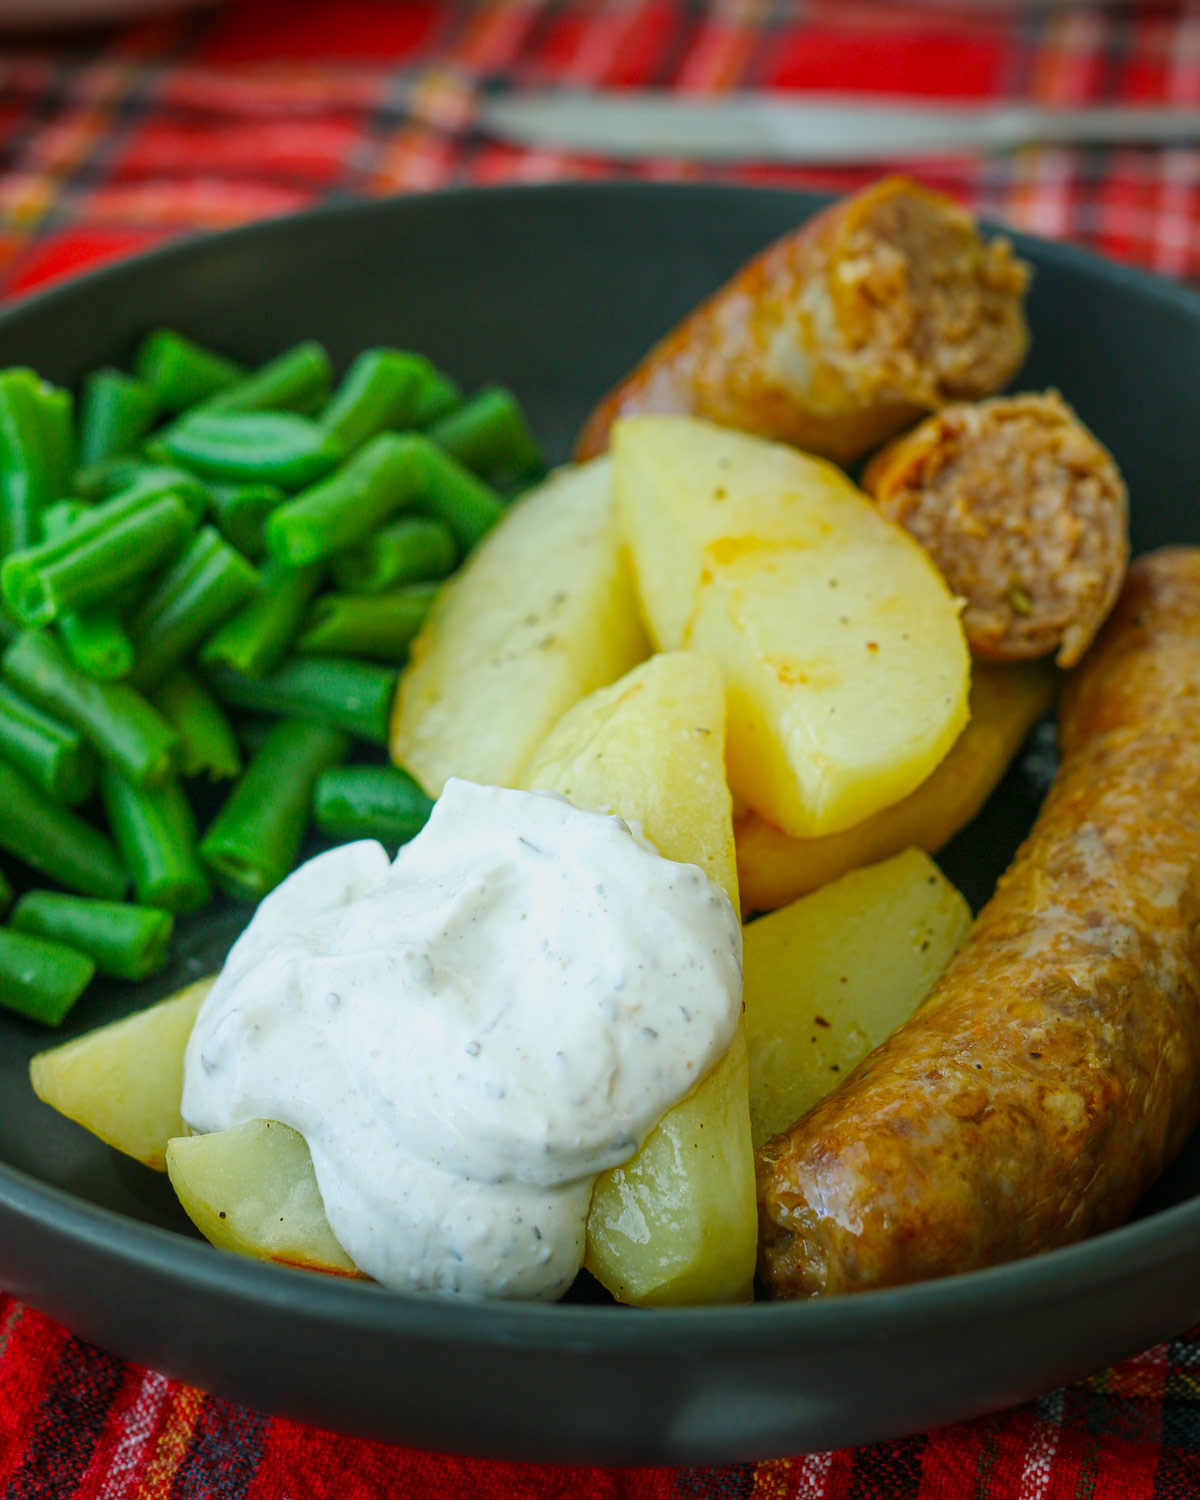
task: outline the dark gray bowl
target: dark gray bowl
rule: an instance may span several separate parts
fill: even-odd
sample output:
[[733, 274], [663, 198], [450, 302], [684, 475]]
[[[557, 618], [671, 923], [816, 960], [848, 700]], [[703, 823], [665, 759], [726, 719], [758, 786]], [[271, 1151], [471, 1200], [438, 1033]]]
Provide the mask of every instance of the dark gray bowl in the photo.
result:
[[[880, 1440], [968, 1417], [1031, 1397], [1136, 1352], [1200, 1319], [1200, 1139], [1193, 1139], [1132, 1224], [1087, 1243], [986, 1272], [822, 1303], [643, 1312], [583, 1302], [552, 1307], [436, 1303], [219, 1254], [196, 1240], [163, 1178], [120, 1157], [34, 1100], [25, 1067], [46, 1034], [5, 1018], [0, 1036], [0, 1284], [106, 1348], [247, 1404], [330, 1427], [419, 1446], [548, 1461], [675, 1464], [748, 1459]], [[306, 336], [321, 337], [341, 362], [366, 345], [390, 342], [422, 349], [468, 385], [500, 378], [519, 392], [553, 457], [566, 457], [573, 432], [596, 398], [666, 328], [752, 252], [806, 216], [818, 201], [800, 194], [724, 187], [609, 184], [475, 192], [339, 207], [161, 251], [58, 287], [0, 314], [0, 364], [29, 363], [54, 380], [74, 384], [90, 366], [126, 360], [147, 328], [167, 322], [252, 361]], [[1200, 297], [1070, 249], [1022, 241], [1037, 270], [1031, 307], [1035, 343], [1022, 386], [1058, 385], [1115, 453], [1131, 485], [1136, 548], [1200, 538]], [[1036, 790], [1017, 770], [942, 861], [974, 903], [984, 900], [1034, 814]], [[151, 993], [160, 994], [215, 961], [247, 914], [227, 908], [184, 931], [180, 960]], [[77, 1033], [153, 997], [116, 988], [90, 994], [66, 1030]]]

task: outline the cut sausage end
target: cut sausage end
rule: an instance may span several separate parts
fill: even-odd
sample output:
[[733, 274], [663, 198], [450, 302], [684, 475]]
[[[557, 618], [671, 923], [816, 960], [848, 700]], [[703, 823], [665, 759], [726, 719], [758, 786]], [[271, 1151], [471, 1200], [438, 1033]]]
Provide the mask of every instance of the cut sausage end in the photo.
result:
[[850, 354], [867, 365], [875, 381], [927, 410], [954, 399], [976, 399], [998, 390], [1015, 374], [1026, 354], [1029, 337], [1022, 304], [1029, 280], [1029, 268], [1014, 256], [1006, 238], [984, 241], [970, 215], [947, 198], [902, 178], [891, 178], [849, 201], [831, 252], [828, 276], [835, 316]]
[[1058, 665], [1069, 668], [1081, 659], [1119, 594], [1128, 557], [1126, 489], [1114, 461], [1055, 391], [947, 407], [879, 455], [869, 467], [863, 481], [883, 513], [906, 528], [928, 551], [953, 590], [967, 601], [962, 623], [975, 656], [1009, 662], [1057, 653]]

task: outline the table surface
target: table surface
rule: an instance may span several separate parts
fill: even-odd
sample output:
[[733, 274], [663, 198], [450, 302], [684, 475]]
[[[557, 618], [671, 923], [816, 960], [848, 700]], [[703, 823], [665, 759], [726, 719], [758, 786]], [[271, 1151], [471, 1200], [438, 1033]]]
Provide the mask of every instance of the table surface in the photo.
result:
[[[0, 39], [0, 295], [10, 296], [167, 239], [351, 196], [434, 189], [446, 185], [622, 175], [659, 179], [715, 178], [847, 190], [880, 174], [877, 167], [835, 171], [758, 166], [713, 170], [661, 159], [623, 165], [546, 150], [523, 151], [489, 140], [474, 127], [482, 89], [651, 85], [716, 95], [737, 87], [874, 92], [949, 100], [1012, 97], [1062, 105], [1106, 101], [1200, 105], [1200, 3], [963, 9], [850, 0], [233, 0], [227, 4], [102, 30]], [[714, 1470], [571, 1470], [465, 1460], [394, 1449], [265, 1418], [117, 1360], [0, 1293], [0, 1494], [95, 1500], [378, 1500], [395, 1496], [732, 1497], [918, 1500], [1125, 1500], [1200, 1496], [1200, 1331], [1184, 1335], [1077, 1386], [1008, 1413], [894, 1444]], [[1003, 159], [955, 158], [923, 163], [913, 172], [992, 218], [1038, 234], [1069, 238], [1168, 275], [1200, 278], [1200, 149], [1026, 150]]]

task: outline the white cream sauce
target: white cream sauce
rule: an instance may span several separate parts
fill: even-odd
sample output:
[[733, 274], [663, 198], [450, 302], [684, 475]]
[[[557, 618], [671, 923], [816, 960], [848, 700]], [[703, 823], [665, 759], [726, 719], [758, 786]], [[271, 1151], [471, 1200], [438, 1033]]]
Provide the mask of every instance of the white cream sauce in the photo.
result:
[[308, 1141], [325, 1210], [334, 1234], [360, 1270], [393, 1288], [427, 1292], [552, 1300], [566, 1291], [582, 1263], [586, 1218], [595, 1174], [630, 1158], [663, 1114], [715, 1063], [732, 1041], [741, 1009], [741, 928], [727, 897], [698, 867], [662, 859], [618, 818], [580, 810], [555, 794], [506, 790], [451, 780], [421, 833], [390, 863], [382, 846], [369, 840], [337, 848], [306, 863], [263, 901], [201, 1008], [186, 1054], [183, 1114], [190, 1127], [207, 1133], [262, 1117], [291, 1125]]

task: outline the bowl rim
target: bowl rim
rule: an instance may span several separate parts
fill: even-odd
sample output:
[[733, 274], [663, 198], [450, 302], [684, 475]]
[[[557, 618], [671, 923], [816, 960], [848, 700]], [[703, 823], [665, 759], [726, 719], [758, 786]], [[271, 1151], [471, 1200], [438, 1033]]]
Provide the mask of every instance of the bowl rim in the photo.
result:
[[[95, 1204], [0, 1160], [0, 1210], [46, 1238], [65, 1237], [77, 1248], [139, 1275], [170, 1276], [181, 1291], [243, 1304], [272, 1303], [276, 1310], [328, 1325], [443, 1346], [491, 1346], [523, 1352], [637, 1353], [677, 1360], [682, 1352], [700, 1353], [718, 1339], [724, 1353], [805, 1350], [879, 1342], [881, 1328], [896, 1336], [928, 1329], [984, 1309], [993, 1317], [1060, 1299], [1065, 1285], [1078, 1295], [1200, 1249], [1200, 1195], [1077, 1243], [1000, 1265], [898, 1287], [820, 1299], [633, 1310], [620, 1306], [424, 1298], [361, 1282], [214, 1251], [208, 1244]], [[148, 266], [182, 266], [213, 248], [298, 232], [311, 224], [429, 211], [485, 196], [517, 205], [579, 196], [629, 199], [667, 194], [691, 199], [751, 196], [795, 203], [801, 220], [835, 198], [830, 193], [729, 182], [662, 182], [620, 178], [527, 184], [462, 185], [426, 192], [332, 202], [218, 231], [192, 233], [7, 299], [0, 308], [0, 329], [78, 295], [122, 284]], [[983, 220], [989, 231], [1007, 235], [1022, 254], [1163, 303], [1200, 323], [1200, 292], [1070, 243], [1045, 240]]]

